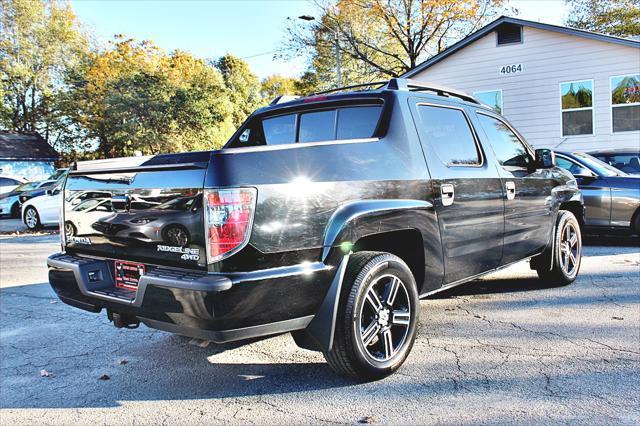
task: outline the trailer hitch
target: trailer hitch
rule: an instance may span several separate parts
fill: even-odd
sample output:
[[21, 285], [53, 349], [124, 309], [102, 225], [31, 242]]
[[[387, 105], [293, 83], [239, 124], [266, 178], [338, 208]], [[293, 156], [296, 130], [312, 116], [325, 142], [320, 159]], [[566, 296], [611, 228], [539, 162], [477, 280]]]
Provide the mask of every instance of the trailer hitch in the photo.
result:
[[108, 319], [113, 322], [115, 327], [118, 328], [134, 329], [139, 327], [140, 322], [135, 316], [131, 315], [117, 313], [110, 310], [107, 311]]

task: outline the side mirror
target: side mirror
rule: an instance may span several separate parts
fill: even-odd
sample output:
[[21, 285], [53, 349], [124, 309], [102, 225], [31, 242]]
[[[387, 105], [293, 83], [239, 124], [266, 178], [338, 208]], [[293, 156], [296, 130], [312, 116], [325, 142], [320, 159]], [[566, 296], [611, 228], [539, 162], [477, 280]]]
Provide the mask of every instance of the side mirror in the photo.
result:
[[541, 149], [535, 149], [535, 161], [536, 169], [548, 169], [554, 167], [556, 164], [554, 151], [549, 149], [543, 148]]
[[53, 188], [55, 189], [48, 189], [45, 191], [46, 195], [51, 196], [52, 196], [56, 195], [60, 193], [60, 190], [57, 188]]

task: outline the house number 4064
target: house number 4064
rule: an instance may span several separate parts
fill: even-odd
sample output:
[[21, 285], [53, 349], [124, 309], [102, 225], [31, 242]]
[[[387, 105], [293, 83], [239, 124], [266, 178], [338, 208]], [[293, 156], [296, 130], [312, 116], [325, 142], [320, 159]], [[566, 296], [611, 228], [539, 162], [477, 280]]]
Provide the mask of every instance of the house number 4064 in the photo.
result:
[[520, 64], [516, 64], [506, 65], [501, 66], [499, 71], [500, 75], [510, 75], [519, 73], [523, 72], [523, 66], [520, 62]]

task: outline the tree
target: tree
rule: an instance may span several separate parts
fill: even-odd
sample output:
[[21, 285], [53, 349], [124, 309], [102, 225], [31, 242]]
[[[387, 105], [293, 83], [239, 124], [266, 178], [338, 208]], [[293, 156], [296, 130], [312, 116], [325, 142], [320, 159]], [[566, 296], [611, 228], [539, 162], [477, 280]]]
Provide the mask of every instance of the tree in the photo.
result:
[[100, 52], [92, 52], [83, 64], [69, 72], [67, 79], [70, 90], [66, 93], [64, 102], [66, 114], [80, 127], [86, 129], [87, 137], [96, 141], [98, 153], [102, 157], [129, 156], [138, 151], [147, 154], [217, 148], [221, 146], [234, 130], [231, 118], [232, 107], [220, 72], [205, 62], [179, 50], [169, 56], [150, 42], [138, 42], [118, 36], [108, 49]]
[[2, 102], [0, 108], [0, 127], [16, 131], [38, 131], [49, 141], [53, 130], [62, 126], [55, 121], [60, 120], [55, 103], [57, 95], [62, 89], [62, 75], [67, 68], [74, 65], [86, 54], [89, 43], [69, 5], [63, 2], [39, 0], [0, 0], [0, 73]]
[[622, 37], [640, 36], [640, 0], [565, 0], [571, 8], [566, 24], [572, 27]]
[[231, 102], [233, 106], [231, 119], [234, 126], [239, 127], [250, 114], [256, 109], [268, 103], [262, 97], [260, 93], [261, 89], [260, 82], [255, 74], [253, 74], [246, 63], [240, 59], [230, 54], [226, 54], [213, 63], [221, 73]]
[[474, 32], [502, 10], [503, 0], [341, 0], [318, 3], [319, 19], [307, 25], [293, 20], [289, 26], [285, 50], [292, 56], [311, 49], [310, 68], [318, 74], [319, 81], [326, 82], [323, 86], [333, 85], [335, 81], [335, 55], [334, 50], [336, 34], [340, 44], [344, 84], [362, 83], [386, 79], [400, 75], [411, 69], [424, 59], [441, 51], [454, 41]]
[[298, 94], [296, 85], [297, 79], [286, 77], [279, 75], [271, 75], [261, 81], [261, 97], [267, 102], [274, 99], [279, 96], [284, 95], [294, 95]]

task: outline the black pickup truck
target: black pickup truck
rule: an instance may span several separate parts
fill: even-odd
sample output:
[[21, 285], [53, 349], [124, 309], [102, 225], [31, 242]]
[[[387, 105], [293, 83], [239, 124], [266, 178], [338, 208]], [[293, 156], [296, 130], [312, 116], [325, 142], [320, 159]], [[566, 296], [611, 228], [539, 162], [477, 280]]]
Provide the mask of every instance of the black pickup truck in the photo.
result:
[[62, 193], [62, 252], [48, 257], [50, 282], [62, 302], [96, 313], [104, 309], [117, 327], [137, 327], [141, 322], [150, 327], [219, 343], [290, 332], [299, 346], [323, 352], [331, 367], [339, 373], [368, 381], [389, 375], [403, 363], [412, 348], [418, 323], [419, 299], [528, 258], [545, 284], [567, 285], [576, 279], [580, 265], [583, 200], [572, 175], [555, 166], [551, 150], [533, 150], [506, 120], [465, 93], [403, 79], [393, 79], [378, 86], [316, 95], [273, 104], [253, 113], [222, 150], [155, 156], [138, 165], [70, 171]]

